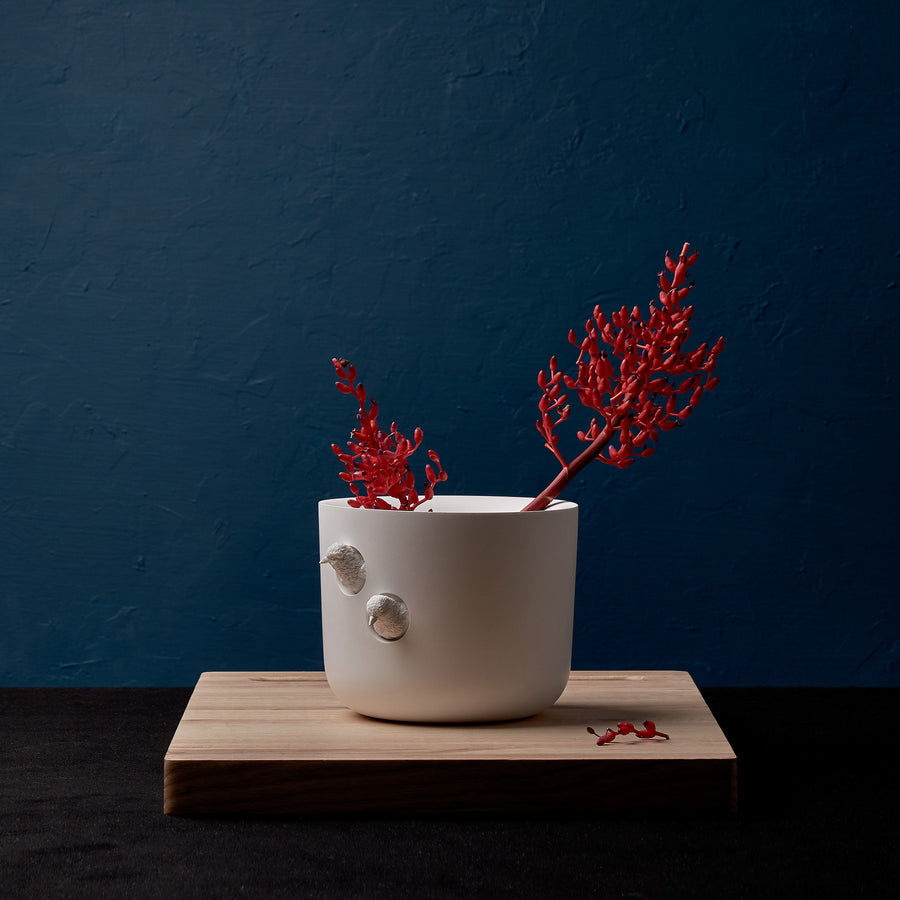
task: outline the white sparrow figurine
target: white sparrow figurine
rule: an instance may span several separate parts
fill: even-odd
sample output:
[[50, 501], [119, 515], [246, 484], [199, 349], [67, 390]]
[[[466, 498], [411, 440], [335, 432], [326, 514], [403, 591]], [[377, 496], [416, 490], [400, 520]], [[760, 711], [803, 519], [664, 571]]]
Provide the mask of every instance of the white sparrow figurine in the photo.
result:
[[406, 603], [400, 598], [390, 594], [375, 594], [368, 601], [366, 605], [366, 611], [369, 627], [380, 637], [389, 641], [395, 641], [402, 637], [407, 631], [409, 627], [409, 612]]
[[327, 564], [332, 566], [340, 583], [345, 590], [353, 594], [360, 593], [366, 581], [366, 565], [363, 556], [355, 547], [342, 543], [334, 543], [328, 547], [324, 558], [320, 561], [320, 565]]

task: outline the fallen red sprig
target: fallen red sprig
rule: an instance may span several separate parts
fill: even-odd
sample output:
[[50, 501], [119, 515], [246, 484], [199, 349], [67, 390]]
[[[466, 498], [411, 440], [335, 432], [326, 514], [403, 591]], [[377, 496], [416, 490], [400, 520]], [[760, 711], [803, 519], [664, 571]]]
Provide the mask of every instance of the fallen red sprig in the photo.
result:
[[637, 729], [631, 722], [619, 722], [616, 729], [608, 727], [605, 733], [601, 735], [592, 726], [587, 726], [588, 733], [598, 737], [597, 744], [602, 745], [611, 742], [618, 736], [633, 734], [642, 739], [649, 739], [657, 737], [669, 740], [669, 734], [657, 731], [654, 722], [646, 719], [643, 723], [643, 729]]
[[641, 730], [634, 729], [634, 733], [640, 738], [647, 739], [655, 737], [660, 737], [669, 740], [669, 736], [668, 734], [657, 731], [654, 722], [650, 720], [643, 721], [644, 728]]
[[592, 727], [588, 726], [586, 731], [598, 737], [597, 744], [600, 745], [610, 742], [620, 733], [611, 728], [607, 728], [607, 730], [603, 735], [599, 735]]
[[[537, 383], [541, 391], [537, 429], [561, 466], [561, 472], [524, 510], [542, 510], [594, 459], [623, 469], [633, 464], [635, 458], [651, 456], [661, 433], [681, 426], [706, 392], [715, 388], [719, 379], [712, 375], [725, 340], [721, 337], [711, 349], [705, 342], [691, 352], [684, 349], [695, 307], [682, 305], [695, 283], [686, 284], [687, 270], [697, 262], [697, 251], [688, 256], [689, 244], [685, 242], [677, 262], [666, 252], [665, 265], [671, 276], [659, 272], [659, 305], [649, 304], [649, 318], [645, 321], [637, 305], [630, 311], [624, 306], [607, 318], [598, 305], [585, 325], [586, 336], [580, 339], [572, 329], [568, 340], [579, 349], [576, 377], [562, 373], [555, 356], [551, 358], [548, 371], [540, 370]], [[585, 431], [577, 431], [578, 439], [589, 446], [570, 462], [559, 451], [555, 426], [569, 418], [571, 407], [563, 390], [575, 391], [581, 404], [597, 413]], [[620, 360], [615, 367], [611, 356]]]
[[[340, 392], [354, 395], [359, 402], [358, 427], [353, 430], [345, 449], [332, 443], [332, 450], [344, 464], [345, 469], [339, 477], [348, 483], [354, 498], [347, 501], [351, 507], [410, 510], [433, 497], [435, 484], [448, 478], [435, 451], [429, 450], [427, 454], [431, 462], [425, 466], [426, 482], [421, 496], [416, 488], [415, 477], [409, 466], [409, 458], [422, 443], [423, 429], [416, 427], [412, 441], [398, 430], [396, 423], [392, 423], [389, 432], [382, 431], [377, 423], [378, 407], [374, 400], [367, 400], [365, 388], [356, 381], [357, 371], [347, 360], [334, 358], [332, 362], [339, 380], [335, 384]], [[398, 502], [396, 506], [386, 501], [387, 496]], [[364, 494], [355, 482], [360, 482], [365, 489]]]

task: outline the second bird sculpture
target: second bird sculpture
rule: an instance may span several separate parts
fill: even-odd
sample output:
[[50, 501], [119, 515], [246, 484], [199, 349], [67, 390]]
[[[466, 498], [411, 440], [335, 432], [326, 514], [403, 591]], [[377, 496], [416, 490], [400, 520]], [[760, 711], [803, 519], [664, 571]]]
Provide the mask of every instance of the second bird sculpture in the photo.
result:
[[381, 638], [388, 641], [394, 641], [404, 636], [409, 628], [409, 612], [406, 603], [399, 597], [389, 594], [375, 594], [368, 601], [366, 605], [366, 611], [369, 627]]

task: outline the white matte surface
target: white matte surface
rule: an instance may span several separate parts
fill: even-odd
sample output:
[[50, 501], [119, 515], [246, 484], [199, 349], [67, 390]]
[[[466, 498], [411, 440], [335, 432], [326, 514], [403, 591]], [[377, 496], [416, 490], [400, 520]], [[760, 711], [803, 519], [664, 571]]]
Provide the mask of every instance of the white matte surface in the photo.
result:
[[[578, 512], [577, 505], [560, 500], [541, 512], [520, 512], [530, 498], [440, 496], [412, 512], [354, 509], [344, 499], [319, 502], [320, 553], [336, 542], [356, 547], [366, 560], [366, 583], [358, 595], [347, 596], [330, 566], [321, 565], [324, 660], [329, 685], [342, 703], [367, 716], [410, 721], [482, 721], [517, 718], [536, 714], [554, 703], [567, 683], [571, 662]], [[409, 608], [409, 631], [393, 643], [381, 640], [369, 629], [365, 603], [376, 593], [399, 596]]]

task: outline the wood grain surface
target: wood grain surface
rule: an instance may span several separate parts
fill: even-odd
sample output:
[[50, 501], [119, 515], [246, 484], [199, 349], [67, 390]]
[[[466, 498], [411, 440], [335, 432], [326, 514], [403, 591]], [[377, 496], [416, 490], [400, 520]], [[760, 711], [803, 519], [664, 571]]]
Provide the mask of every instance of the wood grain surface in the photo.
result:
[[[735, 808], [737, 759], [688, 673], [675, 671], [574, 672], [559, 702], [540, 715], [511, 722], [457, 725], [408, 724], [365, 718], [343, 707], [332, 695], [323, 672], [209, 672], [201, 675], [164, 759], [164, 811], [169, 814], [416, 813], [582, 810], [604, 815], [643, 810], [723, 811]], [[671, 739], [644, 740], [628, 734], [600, 747], [586, 729], [590, 725], [600, 733], [624, 720], [639, 724], [649, 718]]]

